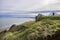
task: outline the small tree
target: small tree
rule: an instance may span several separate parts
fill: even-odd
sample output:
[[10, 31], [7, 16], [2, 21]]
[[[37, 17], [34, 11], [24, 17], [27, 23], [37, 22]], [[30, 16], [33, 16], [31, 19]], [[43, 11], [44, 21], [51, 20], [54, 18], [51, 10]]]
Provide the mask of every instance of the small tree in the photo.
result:
[[43, 15], [42, 14], [38, 14], [35, 18], [36, 22], [39, 21], [40, 21], [40, 19]]

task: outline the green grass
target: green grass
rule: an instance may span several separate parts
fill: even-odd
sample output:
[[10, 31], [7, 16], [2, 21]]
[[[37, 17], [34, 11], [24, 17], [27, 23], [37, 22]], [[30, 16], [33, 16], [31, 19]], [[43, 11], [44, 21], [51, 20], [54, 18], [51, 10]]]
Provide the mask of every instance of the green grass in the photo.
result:
[[[29, 21], [22, 24], [17, 25], [15, 24], [11, 26], [11, 27], [7, 32], [3, 33], [0, 34], [0, 39], [3, 40], [3, 39], [8, 40], [45, 40], [47, 39], [43, 39], [49, 35], [49, 36], [53, 36], [51, 35], [55, 34], [56, 31], [60, 30], [60, 20], [54, 20], [56, 19], [52, 20], [48, 19], [49, 18], [55, 18], [53, 17], [52, 17], [48, 16], [50, 17], [45, 17], [43, 18], [47, 18], [36, 22], [34, 21]], [[57, 17], [57, 19], [58, 19], [58, 18]]]
[[60, 16], [42, 16], [38, 15], [37, 17], [36, 15], [36, 21], [39, 21], [45, 19], [57, 20], [60, 20]]
[[25, 30], [25, 29], [30, 27], [31, 25], [35, 23], [35, 21], [29, 21], [22, 24], [18, 25], [13, 24], [10, 29], [9, 31], [14, 32], [14, 31], [18, 31]]

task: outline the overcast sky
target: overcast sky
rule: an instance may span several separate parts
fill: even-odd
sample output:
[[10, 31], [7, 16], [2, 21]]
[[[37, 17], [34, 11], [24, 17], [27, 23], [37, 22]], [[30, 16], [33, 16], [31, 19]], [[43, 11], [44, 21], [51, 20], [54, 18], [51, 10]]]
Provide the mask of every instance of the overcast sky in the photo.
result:
[[[29, 11], [40, 10], [42, 8], [43, 10], [43, 6], [45, 9], [45, 6], [53, 4], [58, 4], [56, 3], [60, 4], [60, 0], [0, 0], [0, 12], [10, 12], [23, 11]], [[48, 8], [49, 8], [49, 7], [48, 6]], [[53, 6], [53, 8], [54, 8], [54, 7]], [[59, 6], [59, 8], [60, 8], [60, 7]]]

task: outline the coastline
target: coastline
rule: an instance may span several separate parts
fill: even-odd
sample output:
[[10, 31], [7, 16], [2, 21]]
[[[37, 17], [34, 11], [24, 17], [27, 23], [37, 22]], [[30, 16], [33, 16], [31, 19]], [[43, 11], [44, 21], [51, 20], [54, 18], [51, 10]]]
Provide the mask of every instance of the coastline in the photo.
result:
[[[26, 18], [24, 18], [25, 20], [21, 22], [21, 20], [21, 19], [17, 18], [15, 18], [20, 20], [20, 22], [13, 23], [7, 26], [8, 25], [6, 25], [2, 27], [0, 27], [0, 32], [7, 30], [9, 30], [9, 29], [13, 24], [20, 25], [18, 24], [23, 24], [23, 23], [35, 20], [36, 19], [29, 18], [28, 17], [26, 21]], [[4, 19], [5, 19], [5, 18], [4, 17]]]

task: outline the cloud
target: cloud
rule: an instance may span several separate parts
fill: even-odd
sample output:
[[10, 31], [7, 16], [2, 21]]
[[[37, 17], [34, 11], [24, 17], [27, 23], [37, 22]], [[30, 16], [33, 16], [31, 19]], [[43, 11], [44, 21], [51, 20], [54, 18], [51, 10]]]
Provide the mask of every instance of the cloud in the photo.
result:
[[59, 3], [59, 0], [0, 0], [0, 5], [1, 3], [0, 8], [0, 12], [10, 12], [23, 11], [32, 11], [37, 9], [41, 10], [40, 9], [45, 6], [50, 4]]

